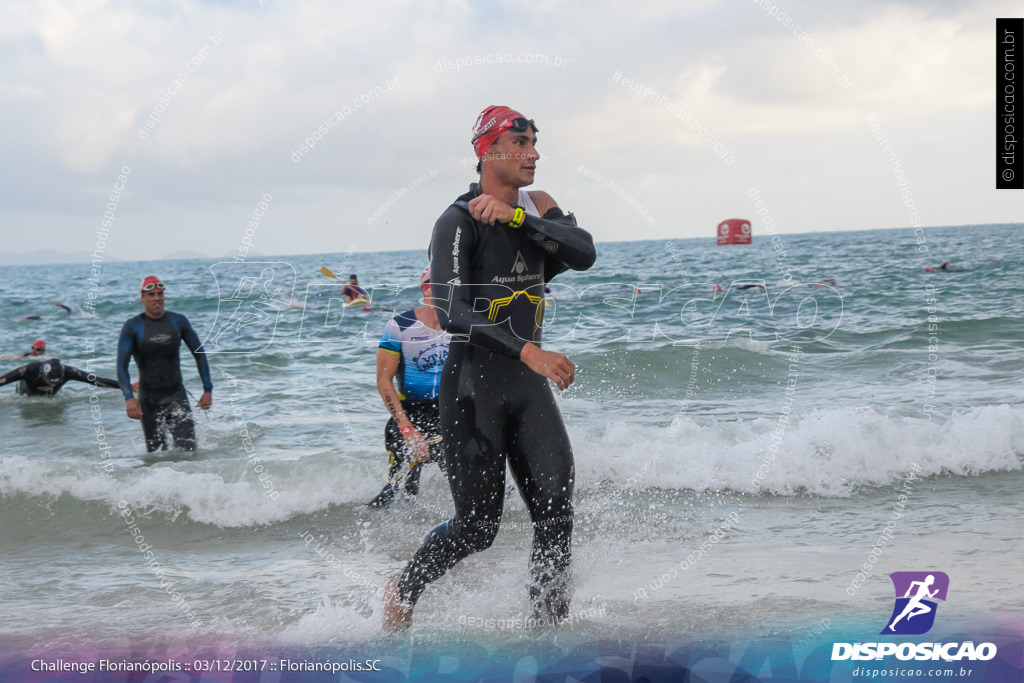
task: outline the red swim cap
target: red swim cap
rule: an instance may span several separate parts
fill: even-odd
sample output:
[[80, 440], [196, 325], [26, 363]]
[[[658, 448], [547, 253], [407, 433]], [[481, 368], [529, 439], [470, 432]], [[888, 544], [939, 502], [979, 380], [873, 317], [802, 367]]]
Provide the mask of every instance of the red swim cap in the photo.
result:
[[37, 350], [45, 351], [46, 347], [45, 341], [40, 339], [34, 342], [31, 347], [32, 349]]
[[419, 277], [419, 281], [421, 286], [430, 282], [430, 268], [428, 265], [422, 272]]
[[[492, 105], [483, 110], [474, 124], [473, 131], [474, 136], [472, 142], [477, 158], [482, 157], [503, 132], [513, 127], [513, 121], [517, 119], [526, 119], [522, 114], [506, 106], [498, 106]], [[538, 131], [533, 121], [529, 119], [529, 126]]]
[[155, 288], [162, 290], [164, 286], [161, 280], [155, 276], [148, 276], [140, 283], [140, 291], [149, 291]]

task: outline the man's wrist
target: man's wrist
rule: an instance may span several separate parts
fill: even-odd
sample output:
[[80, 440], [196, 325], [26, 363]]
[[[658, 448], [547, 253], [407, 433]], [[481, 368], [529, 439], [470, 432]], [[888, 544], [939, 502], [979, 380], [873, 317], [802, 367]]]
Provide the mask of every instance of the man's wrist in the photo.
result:
[[525, 218], [525, 210], [520, 206], [513, 206], [514, 211], [512, 219], [507, 224], [514, 229], [520, 228]]

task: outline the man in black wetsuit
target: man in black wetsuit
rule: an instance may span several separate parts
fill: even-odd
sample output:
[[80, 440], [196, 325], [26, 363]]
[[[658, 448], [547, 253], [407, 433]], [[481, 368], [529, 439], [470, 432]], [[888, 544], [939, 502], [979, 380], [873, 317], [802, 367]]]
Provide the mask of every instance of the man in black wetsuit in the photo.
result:
[[20, 367], [0, 377], [0, 386], [15, 381], [19, 382], [16, 393], [32, 396], [55, 396], [63, 385], [70, 381], [78, 381], [88, 383], [98, 387], [115, 389], [119, 387], [116, 380], [96, 376], [90, 373], [86, 373], [74, 367], [64, 365], [56, 357], [43, 361], [36, 361]]
[[572, 213], [566, 216], [547, 193], [521, 190], [534, 182], [537, 155], [535, 123], [507, 107], [489, 107], [477, 118], [473, 141], [482, 177], [436, 221], [430, 247], [433, 298], [442, 327], [454, 335], [440, 385], [440, 414], [455, 516], [432, 530], [399, 579], [392, 579], [385, 592], [384, 627], [391, 631], [409, 626], [414, 605], [427, 585], [468, 555], [490, 547], [499, 529], [504, 501], [506, 460], [528, 507], [534, 529], [529, 593], [536, 617], [558, 620], [568, 615], [574, 476], [573, 453], [547, 378], [563, 390], [573, 382], [575, 367], [566, 355], [540, 349], [544, 285], [566, 269], [587, 270], [597, 258], [591, 235], [578, 227]]
[[[117, 363], [118, 381], [126, 400], [126, 414], [133, 419], [141, 419], [148, 452], [167, 448], [167, 435], [171, 437], [175, 448], [194, 450], [196, 441], [193, 418], [181, 374], [179, 352], [181, 341], [185, 342], [195, 359], [204, 390], [196, 406], [207, 410], [212, 404], [212, 382], [205, 352], [197, 335], [184, 315], [165, 310], [164, 283], [154, 276], [149, 276], [141, 283], [141, 298], [145, 311], [125, 322], [119, 339]], [[129, 362], [133, 358], [139, 371], [139, 399], [134, 397], [129, 370]]]

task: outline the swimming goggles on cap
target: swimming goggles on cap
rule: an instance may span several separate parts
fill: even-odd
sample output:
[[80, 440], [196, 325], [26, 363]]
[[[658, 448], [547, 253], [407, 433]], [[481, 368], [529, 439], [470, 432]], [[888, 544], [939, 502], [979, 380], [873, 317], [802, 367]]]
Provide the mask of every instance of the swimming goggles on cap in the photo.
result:
[[[514, 132], [524, 132], [531, 128], [532, 128], [534, 132], [539, 132], [539, 130], [532, 119], [527, 119], [524, 117], [518, 117], [511, 120], [510, 125], [503, 130], [510, 130]], [[472, 141], [473, 142], [489, 132], [489, 130], [486, 130], [473, 137]]]

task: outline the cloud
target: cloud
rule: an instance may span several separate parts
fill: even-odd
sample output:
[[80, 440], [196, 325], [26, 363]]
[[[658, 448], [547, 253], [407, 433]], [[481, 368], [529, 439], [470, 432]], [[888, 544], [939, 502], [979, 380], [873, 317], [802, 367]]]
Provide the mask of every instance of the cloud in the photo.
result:
[[[123, 204], [125, 229], [111, 244], [126, 255], [178, 250], [182, 241], [219, 254], [230, 249], [255, 199], [269, 191], [276, 199], [261, 236], [263, 251], [316, 251], [342, 226], [353, 226], [344, 241], [364, 250], [418, 245], [435, 216], [475, 178], [468, 132], [476, 113], [489, 104], [511, 104], [539, 121], [540, 186], [574, 208], [599, 239], [644, 238], [703, 235], [722, 217], [746, 210], [745, 192], [753, 183], [766, 185], [791, 230], [890, 227], [901, 217], [885, 200], [862, 200], [838, 215], [833, 208], [886, 182], [863, 120], [870, 112], [882, 116], [920, 185], [934, 225], [956, 216], [983, 223], [1009, 218], [1009, 197], [992, 195], [983, 142], [990, 129], [993, 18], [1014, 12], [1008, 2], [863, 3], [854, 8], [806, 2], [775, 3], [792, 25], [770, 16], [763, 2], [614, 3], [531, 2], [482, 6], [465, 2], [332, 3], [322, 0], [139, 5], [115, 0], [51, 1], [0, 6], [2, 152], [20, 171], [0, 192], [0, 219], [17, 222], [19, 236], [40, 226], [76, 241], [94, 219], [120, 166], [135, 170]], [[611, 179], [660, 217], [657, 227], [575, 169], [581, 163]], [[944, 173], [951, 130], [957, 131], [962, 173], [982, 178], [954, 200], [956, 184]], [[393, 193], [433, 168], [438, 175], [395, 203], [371, 230], [366, 219]], [[649, 97], [611, 81], [617, 71], [659, 94]], [[723, 164], [715, 143], [736, 159]], [[308, 137], [316, 146], [293, 159]], [[157, 236], [141, 237], [142, 225]]]

